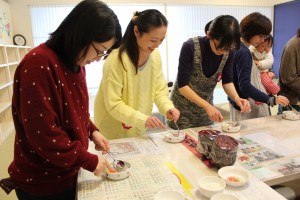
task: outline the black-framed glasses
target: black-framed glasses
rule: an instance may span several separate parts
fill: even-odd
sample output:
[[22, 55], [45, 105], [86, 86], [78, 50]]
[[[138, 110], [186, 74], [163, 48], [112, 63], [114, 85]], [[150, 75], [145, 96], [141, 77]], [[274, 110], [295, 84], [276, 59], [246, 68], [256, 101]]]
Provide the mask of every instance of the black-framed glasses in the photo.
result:
[[95, 51], [96, 51], [97, 57], [100, 57], [104, 59], [108, 56], [108, 53], [109, 55], [108, 51], [101, 51], [95, 47], [93, 43], [92, 44], [92, 45]]
[[221, 48], [216, 46], [214, 39], [212, 39], [214, 45], [216, 50], [218, 51], [222, 50], [220, 51], [226, 51], [235, 50], [235, 46], [233, 44], [231, 47], [227, 48], [228, 47], [223, 47]]

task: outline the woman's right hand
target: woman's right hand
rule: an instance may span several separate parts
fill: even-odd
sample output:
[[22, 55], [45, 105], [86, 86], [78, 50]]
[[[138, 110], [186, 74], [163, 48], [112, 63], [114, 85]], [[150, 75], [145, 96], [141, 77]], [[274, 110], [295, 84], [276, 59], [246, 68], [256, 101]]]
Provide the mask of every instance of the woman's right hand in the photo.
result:
[[211, 121], [213, 121], [222, 122], [224, 118], [223, 117], [221, 113], [218, 109], [213, 106], [209, 104], [208, 106], [204, 108]]
[[96, 168], [93, 173], [94, 173], [95, 176], [99, 176], [104, 172], [105, 172], [106, 169], [110, 169], [109, 170], [113, 169], [113, 168], [108, 162], [104, 156], [98, 155], [98, 163], [96, 167]]
[[288, 106], [289, 102], [289, 100], [284, 96], [279, 95], [275, 97], [276, 104], [279, 104], [285, 107]]

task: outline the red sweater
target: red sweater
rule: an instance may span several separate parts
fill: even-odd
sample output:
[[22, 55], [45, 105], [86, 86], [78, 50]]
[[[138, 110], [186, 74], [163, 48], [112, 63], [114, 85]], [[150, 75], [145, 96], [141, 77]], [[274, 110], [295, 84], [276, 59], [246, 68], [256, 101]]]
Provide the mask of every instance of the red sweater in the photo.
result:
[[14, 159], [9, 167], [8, 171], [12, 179], [25, 191], [33, 195], [49, 195], [61, 192], [75, 185], [78, 171], [81, 167], [92, 172], [96, 168], [98, 160], [97, 156], [88, 152], [89, 134], [96, 130], [95, 125], [91, 122], [89, 117], [88, 94], [85, 76], [85, 68], [81, 68], [80, 73], [74, 73], [67, 69], [60, 61], [54, 52], [43, 43], [29, 52], [25, 57], [15, 71], [12, 105], [13, 118], [16, 131], [14, 150]]

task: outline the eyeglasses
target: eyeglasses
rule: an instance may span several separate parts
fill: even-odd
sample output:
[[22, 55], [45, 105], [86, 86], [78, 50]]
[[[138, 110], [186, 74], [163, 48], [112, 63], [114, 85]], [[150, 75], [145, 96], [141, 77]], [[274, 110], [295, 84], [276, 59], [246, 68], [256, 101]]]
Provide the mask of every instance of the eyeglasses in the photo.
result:
[[235, 45], [233, 45], [230, 47], [223, 47], [221, 48], [216, 46], [214, 39], [212, 39], [214, 45], [216, 50], [219, 51], [226, 51], [235, 50]]
[[96, 48], [92, 42], [92, 45], [95, 51], [96, 51], [97, 57], [100, 57], [104, 59], [110, 54], [106, 51], [101, 51]]

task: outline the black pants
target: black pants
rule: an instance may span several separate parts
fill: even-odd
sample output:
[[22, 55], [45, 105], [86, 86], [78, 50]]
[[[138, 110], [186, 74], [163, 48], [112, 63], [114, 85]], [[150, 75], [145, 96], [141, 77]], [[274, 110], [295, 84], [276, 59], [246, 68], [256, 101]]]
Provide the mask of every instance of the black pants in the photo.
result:
[[72, 187], [72, 188], [66, 190], [60, 193], [54, 195], [44, 196], [33, 196], [20, 189], [21, 188], [15, 189], [16, 193], [16, 194], [19, 200], [75, 200], [76, 198], [76, 187]]

